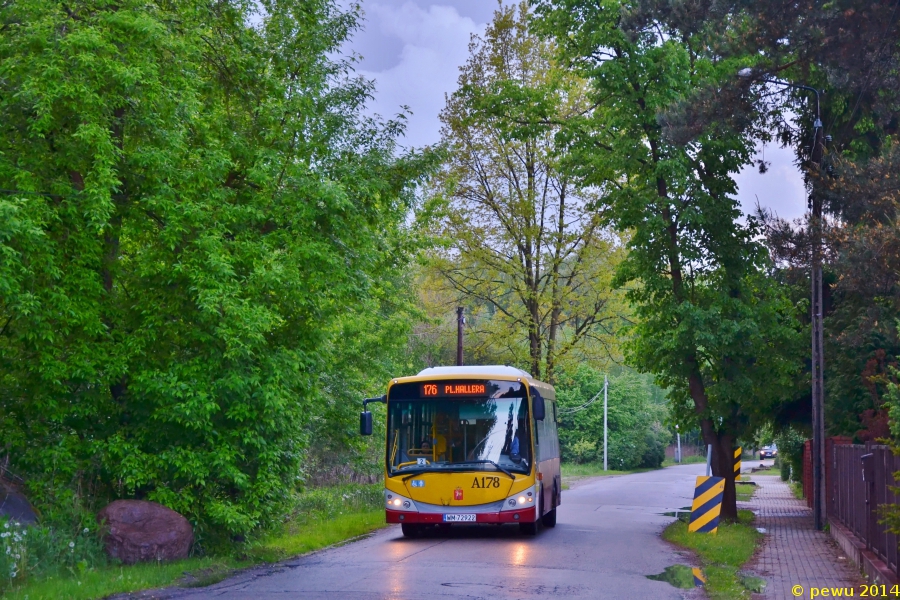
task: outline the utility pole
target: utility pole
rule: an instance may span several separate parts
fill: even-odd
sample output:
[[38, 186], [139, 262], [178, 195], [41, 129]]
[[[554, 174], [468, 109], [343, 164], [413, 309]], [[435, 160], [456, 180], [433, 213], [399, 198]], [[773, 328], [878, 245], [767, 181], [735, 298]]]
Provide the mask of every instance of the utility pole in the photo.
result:
[[458, 336], [457, 334], [457, 366], [463, 366], [463, 330], [465, 323], [465, 318], [463, 314], [464, 308], [458, 306], [457, 311]]
[[606, 375], [604, 377], [604, 445], [603, 449], [604, 463], [603, 471], [608, 471], [608, 456], [607, 452], [608, 444], [608, 379]]
[[678, 425], [675, 426], [676, 430], [677, 446], [676, 453], [676, 457], [675, 459], [677, 463], [681, 463], [682, 461], [681, 445], [679, 427]]
[[[824, 310], [823, 297], [822, 240], [823, 236], [822, 199], [817, 189], [817, 182], [813, 180], [810, 200], [812, 237], [811, 285], [812, 373], [813, 468], [814, 504], [814, 523], [817, 530], [823, 529], [827, 514], [827, 496], [825, 480], [824, 380], [823, 317]], [[816, 174], [821, 167], [823, 152], [823, 133], [819, 110], [819, 92], [816, 91], [816, 112], [814, 144], [811, 155], [811, 171]]]
[[[810, 232], [812, 241], [811, 272], [811, 309], [812, 409], [812, 422], [813, 512], [815, 528], [822, 531], [827, 514], [825, 477], [824, 404], [823, 300], [822, 250], [823, 226], [822, 199], [817, 190], [817, 182], [813, 178], [809, 202], [810, 214]], [[809, 163], [810, 172], [814, 174], [820, 170], [823, 156], [823, 126], [820, 116], [820, 91], [810, 86], [773, 79], [761, 76], [752, 68], [744, 68], [737, 72], [738, 77], [809, 91], [815, 94], [815, 114], [814, 129], [815, 135]]]

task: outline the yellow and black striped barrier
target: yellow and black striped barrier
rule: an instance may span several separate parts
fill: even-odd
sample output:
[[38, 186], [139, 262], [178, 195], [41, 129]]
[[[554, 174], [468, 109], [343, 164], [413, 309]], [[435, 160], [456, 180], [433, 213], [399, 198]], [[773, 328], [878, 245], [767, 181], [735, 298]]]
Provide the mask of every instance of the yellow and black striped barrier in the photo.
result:
[[734, 452], [734, 465], [735, 481], [741, 481], [741, 465], [742, 447], [737, 447]]
[[692, 570], [694, 581], [695, 587], [701, 587], [705, 586], [706, 582], [706, 578], [702, 570], [699, 568], [694, 567]]
[[688, 532], [711, 533], [716, 533], [720, 516], [725, 484], [725, 478], [718, 477], [698, 476], [696, 481]]

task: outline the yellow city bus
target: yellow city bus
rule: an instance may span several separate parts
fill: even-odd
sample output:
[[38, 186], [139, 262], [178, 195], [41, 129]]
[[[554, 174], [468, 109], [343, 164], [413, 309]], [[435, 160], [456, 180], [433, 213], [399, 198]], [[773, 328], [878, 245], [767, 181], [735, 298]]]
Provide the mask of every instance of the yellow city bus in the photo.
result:
[[548, 528], [556, 525], [556, 509], [561, 501], [560, 457], [557, 430], [557, 407], [554, 388], [515, 368], [505, 366], [431, 367], [414, 376], [392, 379], [385, 396], [365, 400], [360, 420], [361, 435], [372, 435], [372, 414], [366, 409], [369, 402], [387, 403], [385, 467], [385, 503], [387, 523], [400, 523], [404, 536], [417, 536], [425, 527], [458, 523], [517, 524], [525, 535], [535, 535], [539, 522]]

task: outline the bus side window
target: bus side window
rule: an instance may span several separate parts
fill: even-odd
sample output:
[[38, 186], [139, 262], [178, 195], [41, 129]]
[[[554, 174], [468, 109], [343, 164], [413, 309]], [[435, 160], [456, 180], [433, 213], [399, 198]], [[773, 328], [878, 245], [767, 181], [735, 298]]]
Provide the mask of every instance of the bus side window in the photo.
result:
[[554, 431], [554, 458], [559, 458], [560, 456], [559, 440], [558, 431], [558, 423], [556, 415], [557, 411], [557, 405], [554, 401], [554, 423], [553, 427]]
[[553, 420], [547, 419], [543, 426], [545, 428], [543, 432], [545, 439], [541, 454], [541, 460], [547, 460], [559, 457], [558, 442], [557, 419], [557, 406], [555, 400], [549, 403], [553, 406], [547, 413], [553, 415]]
[[541, 446], [540, 454], [542, 461], [547, 460], [553, 453], [553, 428], [550, 423], [550, 419], [543, 419], [538, 426], [541, 430], [541, 434], [544, 438], [544, 442]]

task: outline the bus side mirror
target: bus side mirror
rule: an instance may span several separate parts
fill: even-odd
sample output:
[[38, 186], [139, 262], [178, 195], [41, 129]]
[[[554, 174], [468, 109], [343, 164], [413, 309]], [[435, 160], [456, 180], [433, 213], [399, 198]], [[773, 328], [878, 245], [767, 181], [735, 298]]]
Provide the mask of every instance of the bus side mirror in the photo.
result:
[[545, 404], [544, 399], [535, 389], [533, 396], [533, 403], [532, 401], [534, 418], [536, 421], [540, 421], [544, 420], [545, 416]]
[[363, 412], [360, 413], [360, 434], [364, 436], [371, 436], [373, 433], [373, 426], [372, 413], [367, 408], [368, 404], [373, 402], [386, 403], [387, 401], [387, 395], [375, 398], [367, 398], [363, 400]]

